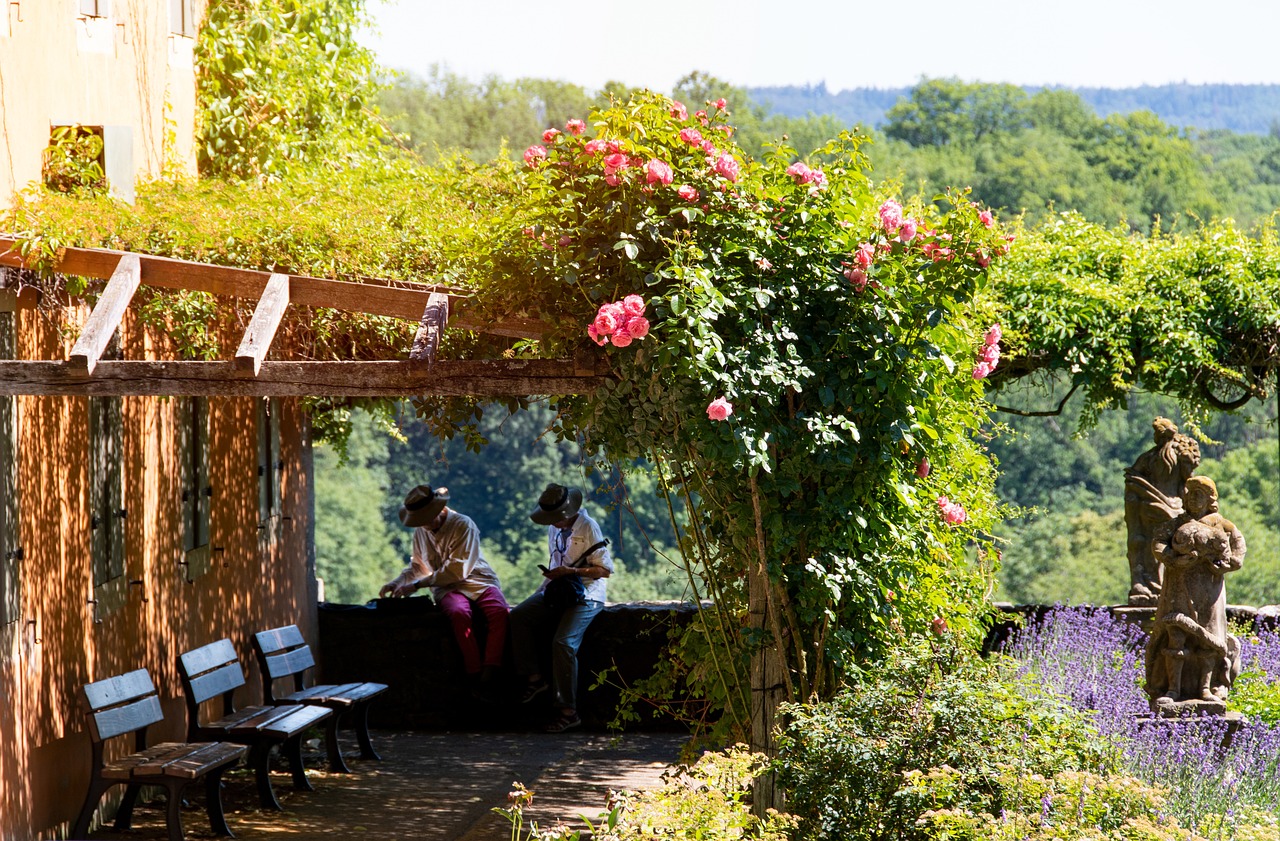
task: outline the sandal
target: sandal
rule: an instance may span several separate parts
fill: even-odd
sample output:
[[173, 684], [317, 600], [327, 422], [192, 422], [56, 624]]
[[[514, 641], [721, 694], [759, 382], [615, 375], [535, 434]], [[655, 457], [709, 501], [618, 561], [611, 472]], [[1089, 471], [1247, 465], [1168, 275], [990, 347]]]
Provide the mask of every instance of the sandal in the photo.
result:
[[579, 715], [575, 712], [571, 713], [562, 713], [544, 728], [545, 732], [550, 733], [560, 733], [582, 726], [582, 721]]
[[527, 684], [520, 698], [520, 704], [528, 704], [541, 694], [549, 689], [547, 682], [543, 680]]

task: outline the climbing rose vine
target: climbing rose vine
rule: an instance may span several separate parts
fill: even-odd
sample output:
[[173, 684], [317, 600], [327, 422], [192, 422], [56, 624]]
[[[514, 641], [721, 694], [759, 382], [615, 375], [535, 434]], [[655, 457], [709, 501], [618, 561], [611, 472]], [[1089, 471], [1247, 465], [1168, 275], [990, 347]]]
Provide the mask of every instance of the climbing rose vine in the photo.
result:
[[946, 616], [957, 633], [968, 633], [992, 575], [984, 539], [996, 519], [991, 467], [974, 434], [987, 417], [982, 387], [964, 363], [987, 335], [985, 255], [1000, 255], [1004, 233], [959, 191], [944, 206], [904, 204], [871, 181], [858, 135], [843, 134], [807, 160], [782, 143], [757, 162], [733, 144], [728, 101], [697, 108], [644, 92], [599, 112], [544, 137], [546, 157], [533, 150], [522, 176], [522, 205], [493, 249], [493, 291], [479, 297], [496, 315], [525, 314], [550, 325], [536, 350], [546, 357], [602, 352], [612, 373], [593, 394], [555, 398], [562, 434], [577, 436], [617, 464], [647, 459], [677, 513], [694, 596], [711, 600], [658, 680], [687, 681], [687, 690], [726, 711], [721, 725], [745, 734], [750, 706], [747, 658], [779, 657], [786, 698], [830, 695], [847, 665], [878, 652], [896, 629], [925, 633], [936, 616]]

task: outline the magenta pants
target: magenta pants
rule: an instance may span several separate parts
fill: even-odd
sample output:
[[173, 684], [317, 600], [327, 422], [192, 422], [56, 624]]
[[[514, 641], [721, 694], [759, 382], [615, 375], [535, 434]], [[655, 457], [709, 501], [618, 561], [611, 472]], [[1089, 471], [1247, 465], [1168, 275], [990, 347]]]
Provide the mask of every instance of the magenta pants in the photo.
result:
[[[478, 674], [483, 666], [502, 666], [507, 627], [509, 608], [499, 588], [489, 587], [473, 602], [460, 592], [451, 592], [440, 598], [438, 604], [449, 620], [460, 648], [466, 673], [470, 675]], [[474, 612], [477, 608], [484, 615], [487, 627], [484, 655], [482, 660], [475, 629]]]

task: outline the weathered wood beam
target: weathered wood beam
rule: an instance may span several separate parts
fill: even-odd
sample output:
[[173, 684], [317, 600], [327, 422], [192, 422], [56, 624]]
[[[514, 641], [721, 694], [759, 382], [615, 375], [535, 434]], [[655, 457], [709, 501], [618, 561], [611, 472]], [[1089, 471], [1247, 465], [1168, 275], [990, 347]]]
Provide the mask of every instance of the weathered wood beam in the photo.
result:
[[290, 302], [290, 280], [288, 275], [276, 273], [271, 275], [243, 337], [234, 359], [237, 369], [247, 373], [258, 374], [280, 323]]
[[89, 396], [140, 396], [403, 397], [417, 395], [475, 396], [486, 397], [589, 393], [603, 384], [608, 362], [602, 358], [588, 375], [571, 360], [442, 360], [429, 367], [408, 361], [264, 362], [256, 379], [242, 376], [233, 361], [100, 361], [91, 376], [64, 363], [45, 361], [0, 361], [0, 396], [22, 395]]
[[69, 356], [68, 366], [87, 374], [91, 374], [120, 324], [141, 281], [141, 265], [137, 255], [123, 254], [119, 259], [105, 289], [90, 314]]
[[438, 349], [441, 336], [447, 324], [449, 316], [449, 297], [439, 293], [432, 293], [422, 315], [419, 326], [412, 345], [410, 356], [411, 361], [419, 362], [434, 363]]
[[[540, 338], [546, 326], [534, 319], [514, 318], [496, 322], [480, 322], [467, 316], [468, 292], [444, 287], [381, 279], [365, 279], [360, 282], [340, 281], [291, 274], [291, 304], [329, 308], [418, 321], [433, 291], [449, 295], [454, 327], [516, 338]], [[138, 253], [146, 284], [157, 287], [206, 292], [217, 295], [260, 299], [272, 273], [182, 260]], [[124, 252], [101, 249], [67, 247], [54, 268], [59, 273], [81, 277], [108, 278]], [[16, 249], [17, 238], [9, 234], [0, 234], [0, 266], [27, 267]]]

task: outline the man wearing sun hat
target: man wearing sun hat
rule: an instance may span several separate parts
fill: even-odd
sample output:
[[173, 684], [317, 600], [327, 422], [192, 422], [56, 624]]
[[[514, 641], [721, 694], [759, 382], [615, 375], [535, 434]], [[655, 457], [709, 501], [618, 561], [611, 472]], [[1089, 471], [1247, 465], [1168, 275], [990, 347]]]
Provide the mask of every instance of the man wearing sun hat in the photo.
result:
[[[544, 490], [529, 518], [536, 523], [547, 526], [550, 563], [544, 570], [544, 579], [537, 590], [514, 609], [511, 615], [512, 640], [516, 670], [527, 679], [520, 701], [527, 704], [550, 688], [558, 711], [556, 717], [546, 728], [548, 732], [560, 732], [580, 726], [582, 722], [576, 710], [578, 671], [577, 653], [589, 624], [604, 606], [607, 579], [615, 569], [598, 523], [582, 507], [583, 496], [580, 490], [551, 482]], [[578, 576], [584, 586], [581, 603], [559, 608], [547, 602], [546, 592], [549, 581], [568, 576]], [[550, 683], [543, 677], [541, 661], [548, 631], [551, 638]]]
[[[483, 673], [485, 683], [493, 682], [502, 666], [509, 610], [495, 572], [482, 556], [478, 528], [470, 518], [448, 507], [450, 496], [448, 488], [419, 485], [409, 492], [399, 512], [401, 523], [414, 529], [411, 564], [381, 589], [380, 596], [407, 597], [423, 587], [430, 587], [434, 600], [449, 619], [461, 651], [465, 670], [470, 678], [479, 679]], [[476, 637], [475, 616], [477, 609], [484, 614], [487, 625], [487, 640], [482, 654]]]

